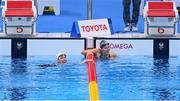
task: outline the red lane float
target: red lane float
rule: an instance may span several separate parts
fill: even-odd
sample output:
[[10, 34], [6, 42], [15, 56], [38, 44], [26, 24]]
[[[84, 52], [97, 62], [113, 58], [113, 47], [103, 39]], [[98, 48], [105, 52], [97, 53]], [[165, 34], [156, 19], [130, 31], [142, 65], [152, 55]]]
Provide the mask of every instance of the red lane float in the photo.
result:
[[88, 69], [88, 73], [89, 87], [90, 100], [94, 100], [92, 101], [96, 100], [99, 100], [98, 88], [97, 81], [96, 71], [95, 60], [94, 54], [92, 52], [88, 52], [90, 53], [87, 53], [87, 55], [86, 59], [88, 60], [87, 63]]

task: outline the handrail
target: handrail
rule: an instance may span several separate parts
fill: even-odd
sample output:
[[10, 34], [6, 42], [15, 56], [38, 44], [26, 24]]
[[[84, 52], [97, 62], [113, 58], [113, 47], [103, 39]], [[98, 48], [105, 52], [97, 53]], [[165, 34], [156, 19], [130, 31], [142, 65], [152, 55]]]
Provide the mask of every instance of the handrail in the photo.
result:
[[96, 71], [95, 58], [93, 53], [92, 52], [88, 52], [90, 53], [87, 53], [87, 58], [86, 56], [87, 62], [86, 61], [88, 69], [88, 74], [89, 86], [89, 90], [90, 100], [92, 101], [96, 100], [97, 101], [99, 100], [98, 87], [97, 80]]

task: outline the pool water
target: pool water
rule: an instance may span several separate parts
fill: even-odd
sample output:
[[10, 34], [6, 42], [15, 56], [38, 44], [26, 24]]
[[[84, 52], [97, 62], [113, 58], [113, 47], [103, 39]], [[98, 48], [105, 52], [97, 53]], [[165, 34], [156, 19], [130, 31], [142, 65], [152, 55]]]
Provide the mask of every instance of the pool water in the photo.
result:
[[[83, 60], [83, 56], [68, 56], [68, 63], [63, 65], [59, 65], [52, 67], [46, 67], [48, 68], [37, 66], [43, 64], [54, 64], [55, 60], [53, 56], [35, 56], [29, 57], [25, 60], [21, 59], [17, 59], [11, 60], [11, 57], [0, 56], [0, 99], [3, 100], [67, 100], [89, 100], [87, 69], [86, 64], [79, 64]], [[179, 63], [180, 57], [173, 57], [168, 60], [164, 60], [162, 59], [156, 60], [151, 57], [145, 56], [121, 56], [114, 60], [98, 60], [96, 65], [98, 82], [100, 100], [180, 100], [180, 67]]]
[[[46, 67], [48, 68], [43, 67], [43, 68], [38, 66], [38, 65], [45, 64], [53, 64], [56, 62], [53, 56], [40, 56], [38, 57], [30, 57], [29, 56], [27, 60], [12, 60], [8, 57], [1, 58], [0, 67], [0, 99], [3, 100], [11, 100], [9, 99], [18, 100], [23, 100], [21, 99], [30, 100], [75, 100], [73, 99], [80, 100], [85, 100], [89, 98], [88, 94], [88, 90], [87, 73], [85, 65], [81, 65], [79, 64], [81, 60], [77, 59], [73, 60], [70, 59], [69, 61], [73, 61], [65, 65], [58, 65], [54, 67]], [[74, 57], [77, 58], [79, 57]]]
[[123, 56], [125, 57], [121, 57], [117, 60], [100, 62], [97, 67], [98, 80], [99, 88], [101, 99], [106, 100], [104, 99], [127, 100], [180, 100], [180, 69], [179, 62], [180, 58], [176, 57], [177, 58], [171, 58], [168, 60], [154, 60], [154, 59], [150, 57], [138, 56]]

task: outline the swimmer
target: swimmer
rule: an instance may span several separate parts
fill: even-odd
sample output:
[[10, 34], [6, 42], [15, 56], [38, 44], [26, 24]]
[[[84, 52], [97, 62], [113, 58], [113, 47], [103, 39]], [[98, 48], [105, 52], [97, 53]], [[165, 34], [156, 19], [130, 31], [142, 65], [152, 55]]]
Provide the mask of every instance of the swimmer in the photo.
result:
[[57, 63], [59, 64], [63, 64], [67, 63], [67, 58], [66, 54], [62, 53], [58, 53], [57, 56]]
[[103, 59], [114, 59], [118, 56], [116, 54], [110, 51], [110, 46], [108, 42], [104, 40], [103, 39], [100, 43], [100, 47], [99, 48], [89, 49], [85, 50], [81, 52], [83, 55], [87, 55], [88, 52], [90, 52], [94, 54], [96, 58]]
[[46, 64], [36, 65], [44, 68], [49, 67], [55, 67], [59, 64], [66, 64], [67, 62], [67, 58], [66, 54], [62, 53], [58, 53], [56, 59], [57, 63], [55, 64]]

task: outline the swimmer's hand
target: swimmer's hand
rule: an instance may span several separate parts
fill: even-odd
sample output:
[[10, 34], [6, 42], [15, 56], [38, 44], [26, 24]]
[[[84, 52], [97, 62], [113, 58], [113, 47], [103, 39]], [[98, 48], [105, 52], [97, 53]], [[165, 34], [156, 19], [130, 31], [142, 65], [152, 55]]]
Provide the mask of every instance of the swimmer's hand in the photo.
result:
[[99, 52], [99, 49], [97, 48], [93, 48], [95, 49], [88, 49], [81, 52], [81, 54], [86, 55], [91, 54], [95, 54]]

